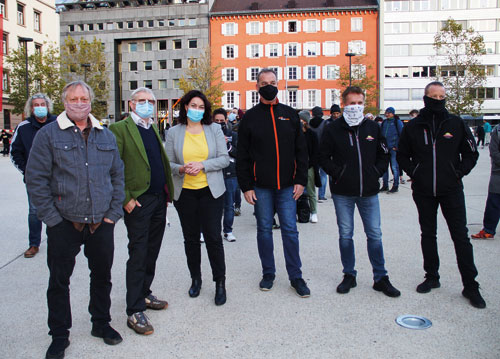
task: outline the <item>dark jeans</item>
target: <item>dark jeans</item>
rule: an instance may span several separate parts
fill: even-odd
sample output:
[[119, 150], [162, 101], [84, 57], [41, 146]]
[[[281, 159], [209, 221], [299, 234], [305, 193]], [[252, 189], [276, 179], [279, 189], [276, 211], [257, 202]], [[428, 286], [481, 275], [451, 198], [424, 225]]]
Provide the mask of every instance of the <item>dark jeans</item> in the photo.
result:
[[457, 261], [463, 284], [465, 288], [478, 288], [478, 283], [474, 280], [478, 273], [474, 263], [473, 248], [468, 235], [468, 230], [466, 226], [466, 215], [464, 194], [462, 190], [448, 195], [434, 197], [413, 192], [413, 198], [416, 204], [419, 216], [419, 221], [421, 229], [421, 244], [424, 262], [424, 269], [426, 273], [426, 278], [439, 279], [439, 259], [437, 245], [437, 212], [438, 206], [441, 206], [441, 210], [446, 221], [454, 244]]
[[29, 247], [33, 246], [38, 247], [40, 246], [41, 240], [42, 222], [37, 217], [36, 209], [31, 200], [29, 193], [28, 194], [28, 198], [29, 212], [28, 216], [29, 238]]
[[166, 223], [166, 194], [143, 194], [136, 199], [141, 205], [141, 207], [136, 206], [133, 211], [129, 214], [125, 212], [124, 220], [127, 230], [129, 241], [128, 247], [129, 257], [126, 268], [126, 280], [127, 292], [126, 297], [127, 307], [126, 311], [129, 316], [135, 313], [146, 310], [145, 298], [151, 293], [151, 287], [155, 274], [156, 263], [161, 246]]
[[97, 325], [105, 325], [111, 321], [110, 311], [111, 301], [110, 294], [112, 286], [111, 279], [111, 270], [113, 262], [114, 248], [114, 224], [102, 222], [95, 232], [91, 234], [87, 225], [81, 233], [75, 229], [70, 221], [64, 220], [55, 226], [47, 228], [48, 243], [47, 248], [47, 262], [50, 274], [47, 294], [49, 335], [56, 337], [68, 337], [72, 325], [69, 284], [75, 264], [75, 258], [79, 252], [82, 244], [84, 245], [84, 253], [88, 260], [88, 266], [90, 270], [90, 299], [88, 309], [91, 315], [91, 322]]
[[497, 226], [499, 222], [500, 218], [500, 193], [495, 193], [489, 192], [488, 195], [483, 220], [484, 231], [490, 234], [495, 235]]
[[238, 183], [237, 184], [234, 195], [234, 202], [235, 208], [241, 208], [241, 201], [242, 203], [241, 196], [241, 190]]
[[214, 281], [224, 280], [226, 271], [223, 244], [221, 234], [221, 225], [223, 209], [223, 195], [215, 199], [212, 195], [208, 186], [198, 190], [182, 189], [181, 194], [178, 200], [173, 202], [178, 213], [184, 238], [185, 251], [187, 259], [187, 264], [190, 272], [191, 278], [201, 278], [201, 255], [200, 232], [202, 230]]
[[224, 179], [226, 190], [224, 194], [223, 229], [223, 233], [231, 233], [233, 229], [232, 228], [234, 220], [235, 198], [236, 191], [239, 191], [238, 183], [236, 177], [230, 177]]
[[477, 140], [477, 144], [475, 145], [479, 146], [481, 142], [483, 147], [484, 147], [484, 144], [485, 140], [484, 136], [482, 137], [478, 137]]

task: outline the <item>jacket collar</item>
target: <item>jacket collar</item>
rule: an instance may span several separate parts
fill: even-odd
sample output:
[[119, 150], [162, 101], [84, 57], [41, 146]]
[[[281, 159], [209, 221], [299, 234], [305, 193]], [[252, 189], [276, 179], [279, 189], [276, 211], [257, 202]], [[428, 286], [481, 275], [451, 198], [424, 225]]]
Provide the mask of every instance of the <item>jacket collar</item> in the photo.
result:
[[[418, 124], [423, 125], [427, 125], [431, 123], [433, 113], [429, 110], [424, 107], [419, 111], [419, 115], [412, 121], [414, 121]], [[443, 121], [448, 119], [449, 115], [449, 113], [446, 109], [443, 113]]]
[[[67, 111], [63, 111], [57, 118], [58, 126], [59, 124], [60, 129], [64, 130], [71, 127], [75, 126], [75, 124], [67, 117], [66, 112]], [[95, 117], [91, 114], [89, 114], [89, 117], [91, 121], [92, 127], [103, 131], [103, 127]]]
[[[340, 117], [333, 121], [338, 121], [339, 125], [350, 131], [354, 131], [354, 129], [350, 126], [349, 126], [345, 120], [343, 115]], [[366, 118], [362, 118], [364, 119], [356, 126], [359, 128], [367, 121], [371, 121]]]

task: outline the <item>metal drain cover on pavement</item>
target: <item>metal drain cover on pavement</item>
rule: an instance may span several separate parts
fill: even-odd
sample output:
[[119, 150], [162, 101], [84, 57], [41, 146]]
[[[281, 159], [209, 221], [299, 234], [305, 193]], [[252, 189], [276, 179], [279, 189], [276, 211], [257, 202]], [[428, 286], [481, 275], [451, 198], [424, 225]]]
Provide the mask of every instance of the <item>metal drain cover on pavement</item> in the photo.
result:
[[432, 322], [428, 319], [427, 318], [415, 315], [403, 315], [396, 318], [396, 323], [404, 328], [421, 330], [430, 328], [432, 326]]

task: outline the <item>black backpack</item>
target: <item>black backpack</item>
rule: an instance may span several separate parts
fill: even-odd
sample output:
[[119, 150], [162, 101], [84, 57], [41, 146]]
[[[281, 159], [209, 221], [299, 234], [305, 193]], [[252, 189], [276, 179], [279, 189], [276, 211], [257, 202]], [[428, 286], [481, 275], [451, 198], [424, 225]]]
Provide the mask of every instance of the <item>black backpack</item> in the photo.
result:
[[310, 219], [310, 214], [311, 214], [308, 195], [304, 194], [297, 200], [297, 218], [299, 223], [308, 223]]

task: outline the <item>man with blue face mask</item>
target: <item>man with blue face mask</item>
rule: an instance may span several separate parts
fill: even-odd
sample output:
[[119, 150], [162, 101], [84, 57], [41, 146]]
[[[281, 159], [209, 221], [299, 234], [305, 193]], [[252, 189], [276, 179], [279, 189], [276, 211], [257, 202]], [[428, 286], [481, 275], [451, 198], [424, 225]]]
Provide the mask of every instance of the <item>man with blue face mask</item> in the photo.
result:
[[401, 293], [390, 283], [385, 266], [385, 261], [383, 252], [379, 202], [378, 198], [379, 180], [388, 166], [389, 156], [387, 145], [380, 128], [375, 122], [364, 118], [365, 93], [360, 87], [353, 86], [346, 89], [341, 96], [344, 106], [342, 116], [336, 119], [325, 128], [320, 145], [319, 164], [331, 178], [330, 186], [336, 214], [339, 231], [339, 244], [344, 276], [343, 280], [337, 287], [337, 292], [343, 294], [348, 293], [350, 289], [356, 287], [355, 255], [353, 237], [354, 233], [354, 211], [357, 207], [362, 220], [367, 240], [367, 250], [372, 267], [374, 283], [373, 289], [381, 292], [390, 297], [398, 297]]
[[153, 327], [144, 313], [146, 309], [162, 310], [168, 307], [167, 301], [159, 299], [153, 295], [150, 288], [154, 279], [156, 262], [160, 249], [165, 228], [167, 204], [171, 199], [170, 195], [174, 192], [169, 161], [153, 118], [154, 110], [156, 101], [153, 93], [150, 89], [142, 87], [137, 89], [131, 94], [130, 107], [130, 116], [126, 119], [111, 125], [110, 129], [115, 135], [121, 158], [125, 167], [125, 182], [124, 219], [128, 234], [129, 242], [128, 246], [129, 254], [126, 271], [126, 280], [127, 290], [126, 299], [127, 325], [139, 334], [147, 335], [153, 333]]
[[[23, 175], [23, 182], [28, 159], [34, 138], [37, 133], [42, 127], [56, 119], [56, 116], [51, 114], [52, 108], [52, 102], [45, 94], [37, 93], [30, 97], [26, 102], [24, 112], [26, 119], [19, 124], [16, 129], [11, 144], [11, 159], [13, 163]], [[28, 196], [29, 212], [28, 216], [29, 236], [29, 247], [24, 254], [24, 258], [32, 258], [38, 253], [41, 240], [42, 222], [37, 218], [36, 209], [32, 203], [29, 194]]]

